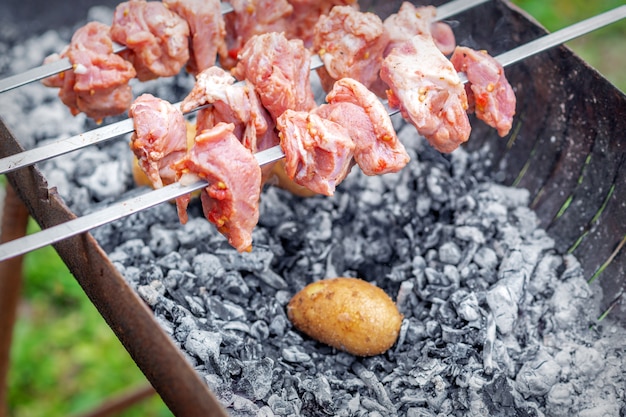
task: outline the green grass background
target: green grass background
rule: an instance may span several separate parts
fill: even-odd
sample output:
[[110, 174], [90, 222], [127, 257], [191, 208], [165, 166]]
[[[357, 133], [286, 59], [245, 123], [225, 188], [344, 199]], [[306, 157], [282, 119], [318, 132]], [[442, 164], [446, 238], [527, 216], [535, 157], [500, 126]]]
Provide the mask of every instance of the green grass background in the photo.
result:
[[[112, 395], [116, 395], [146, 382], [142, 374], [73, 278], [52, 248], [47, 247], [28, 254], [25, 258], [25, 279], [22, 300], [12, 348], [12, 366], [9, 378], [9, 415], [18, 417], [67, 416], [88, 411]], [[622, 90], [626, 92], [626, 51], [623, 44], [626, 39], [626, 24], [622, 22], [567, 43], [573, 50]], [[623, 4], [617, 0], [592, 1], [586, 0], [515, 0], [514, 3], [525, 9], [551, 32], [580, 20]], [[121, 417], [163, 417], [172, 415], [156, 395], [148, 400], [127, 410]], [[36, 230], [36, 226], [31, 222], [29, 232]]]

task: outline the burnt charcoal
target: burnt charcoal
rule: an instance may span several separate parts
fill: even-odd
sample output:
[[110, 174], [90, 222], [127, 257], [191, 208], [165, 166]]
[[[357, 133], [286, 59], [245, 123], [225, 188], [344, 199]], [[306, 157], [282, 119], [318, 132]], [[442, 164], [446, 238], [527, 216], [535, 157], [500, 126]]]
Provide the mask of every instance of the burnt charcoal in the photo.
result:
[[191, 266], [187, 260], [178, 252], [169, 252], [165, 255], [160, 257], [156, 260], [156, 264], [166, 271], [175, 270], [175, 271], [186, 272], [190, 271]]
[[537, 415], [529, 410], [519, 409], [516, 407], [511, 385], [507, 378], [503, 375], [499, 375], [490, 383], [485, 385], [483, 391], [484, 400], [489, 408], [491, 415], [530, 417]]
[[163, 256], [174, 252], [178, 247], [178, 242], [175, 230], [169, 230], [159, 225], [155, 225], [150, 228], [151, 239], [150, 239], [148, 244], [151, 250], [158, 256]]

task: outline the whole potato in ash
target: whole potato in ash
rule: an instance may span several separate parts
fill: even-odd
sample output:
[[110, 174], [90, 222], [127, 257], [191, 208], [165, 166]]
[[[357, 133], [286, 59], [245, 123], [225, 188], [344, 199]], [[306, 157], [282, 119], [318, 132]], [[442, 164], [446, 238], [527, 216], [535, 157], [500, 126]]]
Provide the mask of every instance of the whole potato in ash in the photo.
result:
[[358, 356], [371, 356], [381, 354], [390, 348], [397, 340], [403, 316], [399, 313], [396, 305], [383, 290], [363, 280], [354, 278], [339, 277], [320, 281], [309, 284], [291, 299], [287, 307], [288, 317], [295, 327], [312, 338], [336, 348]]

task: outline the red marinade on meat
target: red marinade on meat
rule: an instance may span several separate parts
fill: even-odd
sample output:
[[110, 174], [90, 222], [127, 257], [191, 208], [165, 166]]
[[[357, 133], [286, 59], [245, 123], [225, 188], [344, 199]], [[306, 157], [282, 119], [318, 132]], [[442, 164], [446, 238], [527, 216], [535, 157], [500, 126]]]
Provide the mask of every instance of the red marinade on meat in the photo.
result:
[[137, 78], [142, 81], [163, 77], [173, 76], [179, 73], [189, 59], [189, 28], [187, 22], [160, 2], [140, 0], [132, 0], [121, 3], [116, 7], [110, 31], [112, 39], [128, 48], [120, 54], [132, 63], [137, 73]]
[[381, 78], [389, 87], [388, 93], [389, 105], [394, 108], [399, 108], [404, 118], [415, 126], [418, 132], [427, 139], [432, 146], [441, 152], [449, 153], [453, 151], [462, 143], [469, 139], [471, 128], [467, 114], [468, 104], [466, 92], [457, 72], [450, 61], [442, 54], [429, 35], [416, 35], [408, 41], [393, 49], [383, 62]]
[[408, 2], [403, 2], [400, 7], [397, 13], [391, 15], [384, 20], [384, 27], [389, 37], [389, 43], [385, 51], [385, 57], [394, 48], [409, 40], [415, 35], [428, 35], [433, 37], [433, 41], [444, 55], [448, 55], [452, 53], [456, 45], [454, 33], [448, 24], [435, 21], [437, 10], [434, 6], [424, 6], [418, 7]]
[[225, 15], [226, 29], [226, 40], [228, 52], [225, 56], [220, 56], [220, 65], [224, 68], [231, 68], [236, 65], [238, 53], [248, 40], [255, 35], [271, 32], [286, 32], [288, 23], [287, 18], [292, 14], [293, 9], [287, 0], [229, 0], [234, 12]]
[[[209, 183], [201, 192], [201, 199], [204, 215], [211, 223], [215, 224], [219, 232], [225, 236], [230, 244], [240, 252], [252, 250], [252, 232], [259, 220], [259, 204], [261, 189], [261, 169], [253, 154], [245, 148], [233, 133], [234, 128], [233, 124], [219, 123], [215, 127], [202, 131], [196, 136], [194, 145], [183, 159], [176, 163], [174, 167], [180, 182], [184, 184], [203, 179]], [[186, 195], [176, 199], [180, 222], [187, 223], [187, 208], [191, 195]]]
[[458, 46], [450, 59], [457, 71], [465, 73], [469, 82], [465, 87], [468, 98], [470, 111], [475, 111], [476, 117], [496, 129], [501, 137], [506, 136], [511, 129], [516, 106], [516, 99], [513, 89], [506, 78], [503, 66], [485, 51], [478, 51], [465, 47]]
[[182, 158], [187, 150], [186, 123], [181, 111], [168, 102], [149, 94], [142, 94], [132, 104], [129, 111], [129, 117], [133, 118], [134, 132], [131, 137], [130, 147], [137, 158], [140, 167], [146, 174], [154, 188], [160, 188], [165, 185], [175, 182], [176, 174], [172, 168], [172, 164]]
[[72, 37], [70, 45], [60, 54], [53, 54], [43, 62], [49, 63], [67, 57], [72, 64], [72, 69], [42, 80], [44, 85], [52, 87], [60, 87], [59, 96], [63, 103], [68, 106], [73, 116], [83, 112], [88, 116], [99, 122], [105, 117], [122, 114], [128, 110], [133, 99], [132, 90], [128, 83], [136, 74], [132, 64], [113, 53], [113, 45], [109, 32], [109, 26], [98, 22], [90, 22], [77, 30]]
[[346, 77], [352, 78], [370, 88], [378, 78], [384, 50], [388, 42], [388, 34], [384, 29], [382, 20], [376, 14], [360, 12], [353, 7], [345, 6], [335, 6], [328, 15], [322, 15], [314, 27], [313, 50], [317, 52], [324, 64], [318, 71], [324, 90], [329, 92], [334, 81]]
[[313, 113], [301, 111], [286, 110], [277, 120], [277, 125], [281, 142], [280, 144], [285, 154], [285, 171], [288, 177], [298, 184], [320, 194], [332, 196], [336, 187], [348, 174], [352, 165], [352, 159], [355, 146], [346, 128], [332, 121], [323, 118]]
[[253, 36], [245, 45], [239, 55], [240, 61], [231, 72], [239, 80], [248, 80], [254, 85], [263, 105], [275, 121], [286, 109], [298, 111], [308, 111], [316, 106], [310, 82], [310, 52], [304, 48], [302, 41], [297, 39], [289, 40], [281, 33], [272, 32]]
[[[387, 110], [375, 94], [370, 91], [362, 84], [350, 78], [343, 78], [336, 82], [326, 98], [329, 104], [321, 106], [315, 110], [317, 114], [334, 121], [347, 128], [352, 139], [355, 143], [354, 158], [361, 169], [366, 175], [379, 175], [387, 173], [397, 172], [406, 166], [410, 158], [404, 146], [398, 139]], [[353, 108], [345, 105], [351, 105], [357, 108]]]
[[221, 4], [220, 0], [163, 0], [163, 3], [169, 8], [181, 16], [187, 21], [190, 31], [190, 58], [187, 67], [188, 72], [195, 75], [215, 64], [218, 54], [223, 57], [227, 52], [225, 40], [226, 35], [225, 22], [221, 10]]

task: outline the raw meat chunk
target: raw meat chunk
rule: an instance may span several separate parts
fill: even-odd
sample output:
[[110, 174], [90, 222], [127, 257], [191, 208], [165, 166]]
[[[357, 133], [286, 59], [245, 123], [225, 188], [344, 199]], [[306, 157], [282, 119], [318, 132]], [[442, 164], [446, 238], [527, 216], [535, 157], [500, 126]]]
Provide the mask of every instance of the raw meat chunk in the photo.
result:
[[190, 57], [187, 69], [191, 74], [196, 75], [206, 69], [215, 65], [218, 53], [221, 57], [227, 53], [225, 39], [226, 35], [225, 22], [221, 10], [221, 4], [220, 0], [163, 0], [163, 3], [169, 8], [181, 16], [187, 21], [190, 31]]
[[425, 6], [417, 7], [408, 2], [403, 2], [397, 13], [389, 16], [384, 22], [384, 27], [388, 34], [389, 38], [389, 43], [385, 51], [385, 57], [394, 48], [409, 40], [415, 35], [429, 35], [443, 54], [448, 55], [452, 53], [456, 45], [455, 36], [450, 26], [443, 22], [435, 22], [437, 10], [434, 6]]
[[288, 21], [287, 18], [292, 14], [293, 10], [292, 6], [285, 0], [229, 0], [234, 12], [230, 13], [225, 16], [226, 28], [226, 41], [228, 49], [228, 54], [224, 56], [220, 56], [220, 65], [225, 68], [231, 68], [236, 65], [238, 53], [245, 44], [252, 36], [272, 32], [283, 32], [287, 30]]
[[[234, 128], [232, 124], [220, 123], [211, 129], [204, 130], [196, 136], [194, 145], [183, 159], [176, 163], [175, 167], [179, 180], [183, 184], [192, 183], [200, 179], [205, 180], [209, 183], [201, 192], [201, 199], [204, 215], [211, 223], [215, 224], [219, 232], [225, 236], [230, 244], [240, 252], [252, 250], [252, 232], [259, 220], [259, 204], [261, 189], [261, 169], [253, 154], [243, 146], [233, 133]], [[187, 195], [177, 199], [177, 206], [180, 219], [183, 224], [187, 221], [187, 207], [191, 197]]]
[[358, 4], [357, 0], [287, 0], [294, 9], [288, 20], [286, 31], [287, 38], [292, 39], [301, 39], [306, 47], [311, 47], [313, 39], [314, 27], [322, 15], [327, 15], [334, 6], [352, 6], [358, 9]]
[[389, 106], [399, 107], [404, 118], [414, 125], [419, 133], [425, 137], [433, 147], [442, 152], [452, 152], [462, 143], [468, 140], [471, 128], [467, 114], [468, 102], [464, 86], [451, 62], [440, 52], [429, 35], [416, 35], [409, 41], [393, 49], [383, 62], [380, 78], [391, 88], [388, 92]]
[[333, 195], [337, 185], [347, 176], [352, 165], [352, 159], [355, 145], [351, 138], [347, 129], [336, 123], [309, 112], [286, 110], [277, 120], [277, 126], [281, 142], [281, 146], [285, 154], [285, 171], [288, 177], [297, 183], [317, 193], [329, 196]]
[[129, 117], [133, 118], [133, 122], [135, 130], [131, 137], [130, 147], [137, 158], [139, 165], [151, 182], [154, 188], [160, 188], [164, 185], [172, 183], [176, 180], [176, 174], [172, 168], [172, 164], [182, 158], [187, 151], [186, 124], [182, 112], [170, 103], [150, 94], [143, 94], [134, 101], [129, 110]]
[[189, 59], [189, 28], [187, 22], [181, 17], [164, 6], [160, 1], [131, 0], [119, 4], [115, 10], [111, 31], [111, 36], [114, 41], [126, 46], [127, 50], [120, 54], [131, 62], [137, 72], [137, 78], [142, 81], [163, 77], [173, 76], [179, 73]]
[[331, 90], [333, 81], [346, 77], [357, 80], [369, 89], [378, 78], [385, 47], [388, 42], [388, 35], [384, 29], [382, 20], [375, 14], [361, 12], [352, 7], [346, 6], [335, 6], [328, 15], [322, 15], [314, 27], [313, 50], [318, 53], [325, 66], [317, 70], [325, 91]]
[[222, 68], [214, 66], [207, 69], [198, 75], [195, 85], [189, 95], [182, 101], [181, 108], [183, 112], [188, 112], [205, 104], [213, 104], [198, 111], [197, 119], [197, 131], [211, 128], [221, 122], [234, 124], [234, 135], [249, 149], [254, 153], [268, 148], [278, 144], [278, 138], [274, 131], [274, 123], [267, 112], [262, 106], [253, 86], [248, 81], [235, 83], [236, 79]]
[[477, 118], [483, 121], [497, 130], [501, 138], [508, 134], [512, 126], [516, 103], [516, 97], [505, 75], [504, 69], [500, 63], [485, 51], [478, 51], [465, 47], [458, 46], [450, 59], [457, 71], [466, 73], [469, 83], [465, 86], [471, 111], [475, 111]]
[[254, 85], [263, 105], [275, 121], [286, 109], [298, 111], [308, 111], [316, 106], [310, 83], [310, 53], [304, 46], [301, 40], [289, 40], [281, 33], [273, 32], [254, 36], [247, 42], [239, 55], [240, 61], [232, 71], [233, 75], [240, 80], [246, 79]]
[[113, 46], [109, 31], [109, 26], [98, 22], [91, 22], [75, 31], [70, 44], [60, 55], [55, 54], [45, 59], [46, 64], [67, 56], [72, 64], [72, 69], [43, 80], [44, 85], [55, 87], [60, 87], [59, 96], [63, 103], [67, 105], [74, 116], [83, 111], [87, 116], [99, 122], [105, 117], [124, 113], [128, 110], [133, 98], [131, 88], [128, 84], [129, 80], [135, 77], [136, 73], [131, 63], [113, 53]]
[[[362, 84], [355, 80], [348, 78], [343, 78], [336, 82], [326, 98], [328, 105], [322, 106], [316, 110], [317, 114], [334, 121], [347, 128], [355, 144], [354, 159], [361, 169], [366, 175], [378, 175], [393, 172], [397, 172], [406, 166], [410, 158], [403, 145], [398, 139], [387, 111], [376, 95], [371, 92]], [[357, 107], [352, 109], [348, 104]]]

